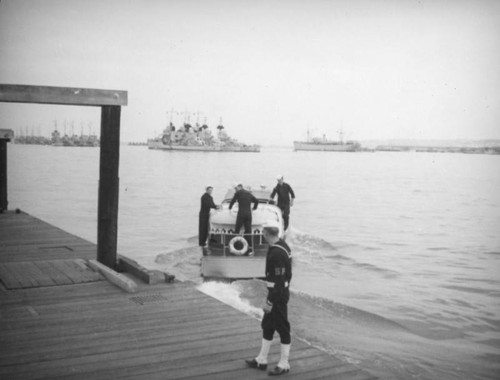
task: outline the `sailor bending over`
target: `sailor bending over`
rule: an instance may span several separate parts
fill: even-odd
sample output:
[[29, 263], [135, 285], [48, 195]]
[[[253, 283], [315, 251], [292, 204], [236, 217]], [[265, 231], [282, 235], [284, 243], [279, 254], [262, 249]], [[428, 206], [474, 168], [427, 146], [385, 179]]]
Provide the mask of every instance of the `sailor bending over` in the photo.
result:
[[239, 206], [238, 210], [235, 227], [235, 233], [239, 233], [242, 226], [244, 227], [244, 231], [245, 235], [244, 237], [247, 241], [249, 249], [247, 254], [252, 254], [252, 244], [250, 235], [252, 231], [251, 229], [252, 223], [252, 213], [251, 204], [254, 204], [253, 210], [256, 210], [258, 206], [258, 202], [257, 198], [248, 191], [244, 189], [242, 184], [238, 184], [235, 188], [236, 191], [229, 205], [229, 211], [237, 201]]

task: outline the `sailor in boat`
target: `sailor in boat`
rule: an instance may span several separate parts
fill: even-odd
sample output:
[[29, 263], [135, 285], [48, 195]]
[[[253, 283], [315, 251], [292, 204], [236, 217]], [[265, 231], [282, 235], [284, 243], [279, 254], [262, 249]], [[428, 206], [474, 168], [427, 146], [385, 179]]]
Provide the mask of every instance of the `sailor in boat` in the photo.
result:
[[238, 184], [235, 188], [236, 191], [229, 205], [229, 210], [230, 212], [235, 202], [238, 202], [239, 207], [236, 220], [235, 228], [235, 232], [239, 233], [243, 225], [244, 229], [244, 237], [248, 244], [248, 248], [247, 255], [253, 255], [251, 238], [252, 214], [251, 204], [254, 203], [253, 210], [256, 210], [258, 206], [258, 202], [257, 198], [248, 191], [244, 189], [242, 184]]
[[205, 192], [201, 198], [201, 205], [199, 215], [199, 247], [205, 247], [208, 236], [209, 228], [209, 221], [210, 213], [211, 209], [219, 209], [219, 206], [215, 205], [212, 195], [213, 187], [208, 185]]
[[284, 179], [283, 175], [278, 175], [277, 178], [278, 183], [271, 193], [270, 197], [272, 200], [276, 194], [277, 196], [277, 205], [282, 211], [283, 218], [284, 222], [284, 227], [286, 231], [288, 229], [289, 221], [290, 208], [293, 204], [295, 197], [294, 191], [289, 184], [284, 182]]
[[270, 220], [263, 228], [263, 236], [269, 244], [269, 248], [267, 254], [265, 271], [268, 293], [264, 309], [264, 315], [261, 324], [263, 334], [261, 345], [261, 349], [257, 357], [246, 361], [247, 365], [252, 368], [263, 370], [267, 369], [268, 357], [269, 352], [275, 331], [279, 333], [281, 345], [281, 355], [280, 360], [275, 368], [268, 373], [272, 376], [279, 375], [289, 372], [290, 368], [289, 361], [288, 362], [291, 344], [290, 325], [288, 318], [287, 306], [289, 299], [289, 287], [292, 276], [291, 261], [291, 251], [286, 242], [279, 238], [279, 223]]

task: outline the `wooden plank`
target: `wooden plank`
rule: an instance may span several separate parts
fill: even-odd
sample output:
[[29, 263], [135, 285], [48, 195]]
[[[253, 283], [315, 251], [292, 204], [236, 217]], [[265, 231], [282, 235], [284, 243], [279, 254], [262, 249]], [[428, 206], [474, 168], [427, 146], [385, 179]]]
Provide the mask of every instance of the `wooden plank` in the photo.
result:
[[[193, 335], [192, 340], [184, 341], [181, 336], [177, 340], [139, 344], [135, 345], [124, 336], [122, 342], [113, 349], [98, 353], [92, 352], [88, 355], [82, 356], [77, 353], [73, 356], [55, 360], [48, 355], [41, 360], [34, 357], [27, 358], [25, 363], [11, 365], [7, 368], [0, 367], [0, 377], [7, 378], [14, 374], [26, 374], [29, 378], [33, 374], [42, 374], [48, 370], [54, 376], [67, 376], [74, 372], [84, 372], [90, 368], [96, 369], [119, 368], [126, 362], [149, 362], [159, 359], [163, 360], [172, 353], [184, 351], [183, 355], [189, 354], [194, 357], [197, 349], [215, 348], [225, 346], [230, 349], [227, 343], [231, 341], [231, 336], [218, 336], [200, 339]], [[255, 338], [255, 332], [232, 336], [241, 342], [246, 341], [247, 346], [254, 342], [256, 349], [261, 340]], [[94, 341], [96, 349], [102, 343]]]
[[54, 281], [36, 266], [35, 263], [29, 262], [21, 262], [23, 263], [11, 264], [11, 266], [16, 265], [20, 266], [21, 270], [23, 270], [23, 267], [26, 273], [33, 281], [36, 286], [53, 286], [57, 284]]
[[[97, 344], [94, 338], [95, 334], [88, 332], [87, 336], [54, 344], [50, 340], [48, 345], [37, 344], [34, 348], [28, 345], [23, 347], [16, 345], [12, 346], [10, 350], [5, 350], [2, 354], [3, 359], [8, 360], [11, 365], [19, 365], [32, 362], [36, 356], [41, 354], [54, 360], [61, 360], [90, 355], [106, 354], [123, 351], [125, 346], [134, 351], [139, 345], [145, 349], [152, 348], [154, 353], [155, 347], [166, 346], [161, 349], [164, 354], [172, 350], [177, 351], [181, 350], [190, 351], [199, 347], [199, 339], [193, 330], [183, 328], [181, 329], [185, 334], [172, 335], [174, 330], [164, 331], [160, 328], [147, 332], [143, 331], [141, 335], [124, 335], [122, 330], [117, 329], [115, 334], [111, 337], [106, 335], [101, 338], [101, 342]], [[210, 334], [204, 339], [208, 342], [212, 342], [216, 339], [225, 339], [239, 337], [244, 341], [256, 336], [255, 328], [240, 332], [241, 325], [226, 329], [214, 328]], [[61, 350], [60, 344], [64, 344], [68, 348]], [[259, 340], [255, 339], [257, 345]]]
[[18, 249], [7, 247], [3, 247], [6, 249], [2, 253], [2, 262], [7, 263], [5, 262], [36, 261], [42, 261], [66, 259], [79, 257], [86, 260], [95, 259], [96, 255], [96, 248], [87, 250], [85, 249], [76, 249], [72, 251], [65, 251], [61, 249], [54, 249], [56, 250], [46, 249], [40, 250], [39, 248], [32, 246], [24, 246], [24, 249]]
[[79, 283], [95, 281], [103, 279], [103, 278], [99, 273], [95, 272], [86, 266], [83, 260], [78, 261], [74, 260], [58, 260], [61, 266], [61, 270], [71, 279], [73, 283]]
[[[203, 363], [203, 359], [190, 364], [185, 362], [178, 365], [168, 372], [170, 377], [179, 379], [183, 378], [190, 379], [194, 379], [204, 377], [211, 379], [224, 379], [247, 378], [252, 379], [265, 378], [269, 378], [266, 371], [255, 370], [247, 367], [243, 360], [255, 357], [260, 347], [257, 345], [243, 352], [239, 352], [237, 356], [228, 355], [228, 357], [224, 356], [215, 361]], [[313, 349], [306, 349], [304, 350], [297, 350], [291, 353], [291, 357], [292, 363], [301, 358], [307, 358], [307, 361], [315, 357], [323, 361], [326, 358], [318, 356], [318, 351]], [[275, 341], [272, 347], [268, 360], [269, 369], [279, 361], [279, 342]], [[151, 374], [148, 378], [160, 380], [162, 373]]]
[[102, 276], [90, 270], [85, 265], [83, 268], [81, 262], [75, 262], [75, 260], [51, 260], [43, 261], [25, 262], [27, 261], [6, 263], [2, 264], [0, 271], [0, 276], [8, 289], [26, 288], [37, 287], [52, 286], [60, 284], [71, 284], [103, 280]]
[[[119, 308], [115, 308], [105, 316], [100, 313], [90, 313], [85, 309], [79, 311], [75, 308], [72, 313], [63, 313], [63, 309], [54, 309], [53, 313], [48, 313], [46, 308], [39, 306], [34, 308], [39, 311], [41, 320], [33, 321], [11, 321], [9, 325], [13, 328], [23, 325], [22, 331], [4, 331], [3, 339], [20, 342], [27, 340], [45, 339], [55, 335], [63, 329], [67, 330], [66, 337], [77, 335], [84, 335], [88, 333], [87, 324], [95, 323], [96, 317], [102, 316], [102, 322], [92, 328], [92, 332], [106, 335], [110, 328], [118, 328], [128, 331], [141, 330], [150, 324], [159, 325], [168, 324], [168, 328], [181, 324], [193, 324], [192, 329], [203, 323], [203, 330], [215, 323], [215, 324], [224, 322], [231, 326], [230, 320], [241, 316], [237, 314], [231, 314], [226, 317], [219, 315], [220, 308], [216, 305], [204, 308], [207, 312], [202, 315], [191, 315], [192, 310], [181, 309], [168, 313], [163, 310], [137, 310], [133, 312], [125, 308], [121, 313], [128, 313], [126, 317], [120, 318]], [[40, 330], [40, 321], [44, 323], [44, 328]], [[60, 318], [57, 317], [58, 312], [65, 315]], [[83, 315], [79, 319], [75, 319], [75, 315]], [[258, 322], [252, 321], [252, 325], [258, 326]], [[104, 306], [100, 306], [101, 311]]]
[[[247, 367], [244, 360], [255, 356], [259, 349], [259, 345], [254, 343], [250, 345], [245, 345], [242, 341], [242, 344], [236, 343], [230, 347], [222, 348], [219, 350], [210, 349], [208, 346], [203, 353], [199, 356], [192, 357], [191, 355], [173, 354], [161, 361], [156, 362], [152, 365], [145, 364], [131, 366], [114, 370], [113, 373], [117, 373], [122, 379], [132, 379], [137, 378], [160, 379], [193, 378], [195, 373], [202, 373], [206, 376], [210, 376], [209, 371], [215, 371], [215, 379], [255, 379], [262, 378], [269, 379], [267, 372], [254, 370]], [[291, 360], [295, 363], [296, 359], [307, 358], [317, 355], [317, 350], [308, 346], [305, 349], [292, 352]], [[276, 363], [279, 359], [279, 344], [275, 342], [270, 350], [269, 363]], [[100, 371], [97, 373], [88, 374], [94, 379], [105, 379], [104, 375], [108, 375], [112, 372]], [[232, 374], [228, 371], [224, 371], [224, 365], [234, 369]]]
[[135, 261], [123, 256], [118, 256], [118, 267], [120, 271], [129, 273], [140, 279], [144, 282], [148, 284], [155, 284], [163, 282], [167, 282], [171, 283], [175, 280], [175, 276], [158, 270], [150, 270], [144, 267]]
[[[241, 342], [216, 351], [210, 347], [205, 347], [203, 352], [199, 351], [199, 356], [193, 356], [188, 353], [183, 352], [179, 353], [171, 353], [163, 359], [159, 358], [155, 361], [147, 362], [124, 363], [122, 367], [111, 370], [107, 369], [81, 374], [72, 378], [76, 380], [80, 379], [85, 380], [90, 377], [94, 380], [106, 380], [115, 376], [121, 379], [136, 379], [160, 377], [163, 379], [174, 379], [184, 372], [188, 368], [193, 365], [207, 366], [229, 360], [235, 360], [239, 362], [241, 370], [237, 377], [239, 379], [247, 379], [243, 374], [248, 371], [242, 358], [249, 358], [258, 349], [258, 345], [249, 345], [245, 342]], [[270, 358], [277, 358], [277, 353], [275, 351], [270, 353]]]
[[115, 271], [111, 268], [106, 266], [103, 264], [95, 260], [89, 260], [89, 265], [95, 270], [99, 271], [99, 273], [103, 275], [106, 279], [119, 287], [124, 290], [130, 293], [134, 293], [138, 291], [138, 286], [136, 282], [130, 279], [124, 275]]
[[81, 282], [91, 282], [100, 280], [104, 280], [104, 279], [99, 273], [94, 271], [90, 269], [86, 263], [86, 261], [82, 259], [76, 259], [72, 261], [72, 265], [74, 265], [76, 271], [80, 274], [81, 278]]
[[127, 105], [128, 99], [128, 91], [80, 88], [44, 86], [0, 84], [0, 102], [31, 103], [68, 105], [95, 106], [123, 106]]
[[[127, 330], [123, 325], [118, 325], [111, 329], [94, 331], [87, 325], [85, 329], [75, 332], [66, 324], [62, 324], [60, 331], [66, 335], [52, 333], [48, 335], [44, 330], [43, 334], [31, 331], [31, 339], [29, 334], [24, 334], [17, 339], [12, 335], [4, 336], [1, 340], [9, 347], [1, 346], [0, 351], [4, 358], [11, 356], [19, 360], [22, 355], [28, 355], [40, 352], [47, 352], [51, 351], [60, 356], [70, 356], [74, 353], [82, 352], [86, 349], [96, 352], [108, 349], [104, 347], [112, 346], [118, 343], [122, 345], [124, 340], [132, 341], [136, 344], [168, 339], [172, 343], [175, 339], [185, 341], [198, 340], [199, 326], [203, 322], [199, 320], [173, 324], [159, 320], [150, 320], [150, 324]], [[258, 332], [258, 326], [250, 325], [242, 327], [241, 323], [233, 323], [227, 319], [223, 320], [227, 325], [221, 330], [215, 319], [206, 327], [210, 326], [211, 330], [208, 334], [215, 334], [230, 336], [251, 332]], [[98, 348], [93, 348], [95, 344], [94, 337], [98, 333], [102, 340]], [[36, 319], [41, 325], [43, 322], [43, 315], [38, 314]], [[69, 347], [63, 351], [59, 348], [61, 344], [65, 344]], [[24, 313], [25, 317], [33, 317], [33, 315]], [[124, 337], [123, 331], [128, 331]], [[34, 309], [37, 314], [39, 309]]]
[[12, 284], [12, 288], [6, 287], [9, 289], [13, 289], [26, 288], [31, 287], [32, 283], [25, 275], [22, 271], [19, 270], [20, 268], [16, 266], [12, 266], [7, 264], [4, 265], [7, 269], [16, 280], [16, 282], [20, 285], [16, 287], [14, 281]]
[[64, 273], [59, 270], [55, 264], [58, 261], [56, 260], [51, 261], [38, 261], [34, 264], [42, 271], [47, 274], [48, 277], [58, 285], [68, 285], [73, 283]]
[[9, 270], [8, 266], [4, 264], [0, 264], [0, 279], [3, 283], [4, 285], [7, 289], [11, 289], [22, 288], [22, 286], [21, 282], [18, 278], [13, 272]]

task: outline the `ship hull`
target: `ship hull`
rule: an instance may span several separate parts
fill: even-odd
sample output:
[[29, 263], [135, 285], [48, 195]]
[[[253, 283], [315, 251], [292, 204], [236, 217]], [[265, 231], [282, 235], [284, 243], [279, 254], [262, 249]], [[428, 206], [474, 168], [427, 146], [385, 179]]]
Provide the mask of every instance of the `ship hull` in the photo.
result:
[[165, 144], [161, 141], [152, 140], [148, 140], [148, 148], [151, 149], [161, 150], [178, 151], [187, 151], [210, 152], [260, 152], [260, 146], [223, 146], [217, 145], [213, 146], [203, 145], [189, 145], [169, 144]]
[[354, 144], [325, 143], [314, 143], [294, 141], [294, 151], [322, 151], [345, 152], [355, 152], [359, 150], [358, 145]]

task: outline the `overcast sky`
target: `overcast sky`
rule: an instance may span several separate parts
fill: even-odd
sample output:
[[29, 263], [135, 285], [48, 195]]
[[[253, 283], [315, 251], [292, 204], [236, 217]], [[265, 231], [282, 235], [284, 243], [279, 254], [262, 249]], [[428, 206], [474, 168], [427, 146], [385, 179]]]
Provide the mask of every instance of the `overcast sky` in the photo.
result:
[[[243, 142], [286, 145], [305, 137], [307, 130], [335, 139], [342, 128], [348, 138], [360, 140], [397, 138], [446, 139], [465, 138], [469, 139], [500, 138], [500, 1], [494, 0], [281, 0], [134, 0], [0, 0], [0, 83], [115, 89], [128, 91], [129, 103], [122, 111], [121, 141], [143, 141], [161, 132], [171, 117], [168, 112], [174, 109], [173, 122], [178, 125], [185, 119], [181, 113], [189, 112], [191, 123], [206, 121], [214, 129], [221, 118], [229, 134]], [[72, 122], [76, 133], [87, 132], [90, 126], [99, 133], [99, 109], [91, 108], [7, 104], [0, 104], [0, 128], [33, 130], [49, 136], [57, 119], [59, 131]]]

